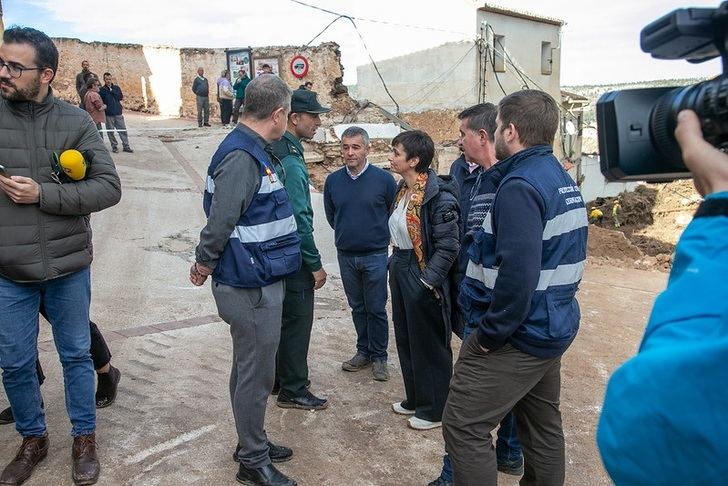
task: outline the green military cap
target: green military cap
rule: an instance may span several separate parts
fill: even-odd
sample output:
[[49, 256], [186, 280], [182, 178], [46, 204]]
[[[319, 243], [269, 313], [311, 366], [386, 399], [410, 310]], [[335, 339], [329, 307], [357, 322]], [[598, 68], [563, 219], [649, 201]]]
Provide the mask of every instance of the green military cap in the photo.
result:
[[297, 89], [293, 91], [291, 103], [291, 113], [303, 113], [301, 112], [316, 114], [325, 113], [331, 111], [331, 109], [323, 106], [318, 102], [316, 92], [304, 89]]

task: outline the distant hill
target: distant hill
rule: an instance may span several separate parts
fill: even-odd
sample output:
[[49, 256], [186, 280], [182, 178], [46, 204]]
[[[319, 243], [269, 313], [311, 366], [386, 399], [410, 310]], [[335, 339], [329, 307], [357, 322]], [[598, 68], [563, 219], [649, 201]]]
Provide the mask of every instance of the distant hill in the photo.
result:
[[593, 85], [562, 86], [562, 89], [580, 95], [589, 99], [591, 104], [584, 107], [584, 127], [596, 126], [595, 109], [596, 103], [600, 96], [605, 93], [611, 91], [627, 89], [634, 89], [654, 87], [686, 86], [709, 79], [707, 78], [687, 78], [685, 79], [676, 79], [658, 80], [628, 83], [615, 84]]

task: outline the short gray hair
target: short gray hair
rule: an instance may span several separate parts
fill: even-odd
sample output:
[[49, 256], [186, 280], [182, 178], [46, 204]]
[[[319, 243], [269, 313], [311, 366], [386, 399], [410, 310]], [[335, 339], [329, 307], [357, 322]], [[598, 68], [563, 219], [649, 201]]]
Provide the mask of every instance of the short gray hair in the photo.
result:
[[343, 141], [344, 138], [350, 138], [359, 136], [363, 139], [364, 145], [368, 146], [370, 143], [370, 139], [367, 131], [360, 127], [356, 126], [350, 126], [342, 133], [341, 140]]
[[258, 120], [263, 120], [267, 118], [276, 110], [280, 108], [284, 108], [286, 113], [290, 112], [290, 108], [292, 92], [290, 88], [277, 76], [258, 76], [249, 83], [246, 88], [244, 98], [243, 117]]

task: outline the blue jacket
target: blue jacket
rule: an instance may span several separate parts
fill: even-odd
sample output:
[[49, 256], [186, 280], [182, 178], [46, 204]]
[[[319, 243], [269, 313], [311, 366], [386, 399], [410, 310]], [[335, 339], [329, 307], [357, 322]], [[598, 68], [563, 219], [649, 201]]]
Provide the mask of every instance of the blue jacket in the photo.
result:
[[638, 353], [615, 372], [609, 382], [597, 432], [597, 442], [606, 468], [617, 486], [655, 484], [670, 486], [727, 484], [728, 470], [728, 349], [728, 191], [707, 196], [678, 243], [667, 289], [657, 298]]
[[205, 214], [209, 217], [215, 186], [214, 176], [217, 165], [224, 159], [227, 154], [235, 150], [243, 150], [253, 157], [259, 165], [261, 181], [259, 189], [249, 205], [241, 214], [212, 275], [213, 280], [234, 287], [252, 288], [266, 286], [298, 271], [301, 266], [300, 239], [297, 233], [295, 218], [284, 187], [273, 171], [267, 154], [250, 136], [240, 130], [233, 130], [225, 138], [213, 156], [208, 171], [208, 177], [203, 203]]
[[502, 176], [491, 207], [482, 224], [473, 234], [473, 242], [468, 250], [469, 262], [458, 300], [467, 324], [478, 328], [478, 343], [490, 350], [498, 349], [507, 343], [524, 352], [542, 358], [551, 358], [563, 354], [575, 337], [579, 326], [580, 313], [575, 294], [582, 276], [586, 257], [587, 223], [586, 208], [576, 185], [554, 157], [550, 146], [540, 145], [523, 150], [494, 166]]
[[107, 116], [115, 116], [122, 115], [123, 109], [121, 102], [123, 99], [123, 94], [119, 86], [112, 84], [111, 88], [104, 85], [100, 88], [99, 93], [104, 103], [107, 107], [105, 111]]

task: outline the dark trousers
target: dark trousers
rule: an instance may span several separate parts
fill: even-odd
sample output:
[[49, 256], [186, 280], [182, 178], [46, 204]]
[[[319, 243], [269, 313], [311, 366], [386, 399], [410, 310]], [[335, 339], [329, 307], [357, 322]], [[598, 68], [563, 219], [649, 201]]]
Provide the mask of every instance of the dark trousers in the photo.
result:
[[563, 486], [565, 475], [565, 461], [564, 440], [559, 402], [560, 394], [560, 357], [543, 359], [521, 352], [509, 344], [500, 349], [485, 353], [478, 345], [476, 332], [466, 340], [456, 364], [449, 395], [443, 416], [443, 437], [454, 468], [454, 482], [459, 486], [484, 486], [497, 485], [496, 456], [490, 433], [512, 408], [516, 417], [519, 438], [523, 449], [525, 472], [520, 485]]
[[121, 139], [123, 148], [130, 148], [126, 125], [123, 115], [106, 115], [106, 126], [108, 130], [108, 135], [112, 148], [118, 147], [118, 143], [114, 134], [115, 129]]
[[[522, 462], [523, 456], [521, 445], [517, 433], [517, 427], [516, 420], [513, 413], [509, 412], [500, 423], [497, 433], [496, 448], [497, 463], [507, 467], [511, 467]], [[443, 459], [443, 467], [440, 477], [445, 480], [451, 482], [453, 481], [452, 463], [449, 456], [446, 454]], [[463, 326], [463, 338], [462, 347], [464, 347], [468, 337], [478, 328], [468, 325]]]
[[368, 358], [372, 361], [386, 362], [389, 335], [386, 309], [387, 293], [387, 250], [383, 250], [365, 255], [353, 255], [339, 251], [337, 255], [342, 281], [357, 335], [356, 349], [358, 354]]
[[450, 331], [445, 325], [440, 302], [435, 296], [432, 290], [426, 288], [420, 280], [420, 272], [413, 250], [395, 250], [390, 263], [389, 275], [392, 303], [392, 313], [396, 342], [405, 388], [405, 408], [414, 409], [416, 417], [426, 420], [436, 422], [441, 420], [448, 393], [449, 384], [452, 373], [452, 355], [449, 338]]
[[307, 359], [313, 322], [314, 304], [314, 281], [312, 273], [306, 269], [301, 269], [298, 273], [286, 278], [286, 289], [283, 303], [281, 336], [277, 357], [277, 378], [281, 388], [280, 394], [290, 397], [299, 396], [305, 392], [308, 381], [308, 368]]
[[202, 127], [203, 123], [208, 125], [209, 121], [210, 108], [209, 99], [207, 96], [196, 96], [197, 108], [197, 116], [198, 126]]
[[227, 125], [230, 123], [230, 119], [232, 114], [232, 106], [233, 100], [220, 99], [219, 101], [221, 117], [221, 121], [223, 125]]
[[242, 98], [235, 98], [233, 106], [232, 117], [232, 122], [233, 124], [237, 124], [240, 113], [240, 110], [242, 107], [244, 99]]

